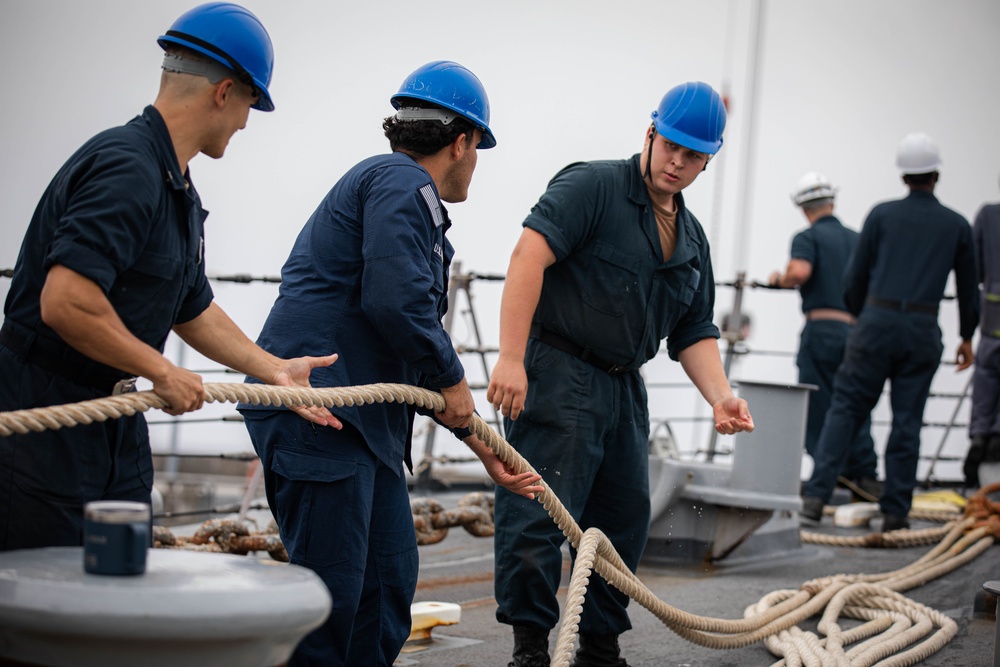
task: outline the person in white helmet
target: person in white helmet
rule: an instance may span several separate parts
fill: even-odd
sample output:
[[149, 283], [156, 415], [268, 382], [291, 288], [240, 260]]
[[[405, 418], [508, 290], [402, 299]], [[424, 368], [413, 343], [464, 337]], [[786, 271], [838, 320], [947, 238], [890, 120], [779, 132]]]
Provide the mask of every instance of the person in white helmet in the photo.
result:
[[[834, 376], [842, 360], [848, 335], [856, 319], [847, 311], [843, 295], [843, 273], [857, 241], [858, 233], [844, 226], [834, 214], [836, 190], [825, 175], [810, 171], [801, 177], [791, 197], [794, 204], [799, 207], [809, 224], [808, 228], [796, 234], [791, 245], [790, 259], [784, 272], [774, 272], [770, 277], [770, 285], [786, 289], [798, 288], [806, 321], [800, 336], [800, 343], [796, 361], [799, 371], [798, 382], [818, 387], [809, 396], [805, 442], [806, 453], [815, 459], [815, 449], [832, 396]], [[842, 476], [863, 500], [877, 500], [881, 493], [876, 471], [878, 461], [870, 431], [870, 419], [865, 419], [850, 442], [850, 452]]]
[[847, 443], [880, 398], [886, 380], [891, 381], [892, 427], [884, 453], [885, 483], [880, 500], [883, 532], [906, 528], [916, 480], [924, 408], [943, 349], [937, 314], [948, 277], [954, 270], [961, 340], [956, 355], [957, 370], [965, 370], [973, 363], [972, 337], [979, 320], [979, 304], [972, 228], [962, 215], [942, 205], [933, 194], [941, 161], [936, 143], [924, 133], [911, 133], [902, 140], [897, 151], [897, 165], [910, 192], [906, 198], [877, 204], [868, 214], [846, 273], [845, 300], [848, 310], [858, 317], [835, 381], [834, 396], [817, 445], [814, 470], [803, 491], [803, 518], [819, 521], [848, 455]]
[[966, 486], [977, 489], [980, 485], [979, 469], [981, 463], [1000, 463], [1000, 203], [984, 204], [974, 218], [973, 229], [977, 255], [978, 278], [983, 290], [982, 317], [972, 388], [972, 402], [969, 427], [970, 445], [963, 466]]

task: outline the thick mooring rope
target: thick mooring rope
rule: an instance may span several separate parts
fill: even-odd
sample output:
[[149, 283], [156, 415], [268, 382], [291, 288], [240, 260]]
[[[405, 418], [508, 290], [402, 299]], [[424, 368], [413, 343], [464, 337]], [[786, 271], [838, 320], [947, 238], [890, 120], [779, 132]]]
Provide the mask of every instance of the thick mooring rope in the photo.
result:
[[[820, 631], [834, 631], [832, 650], [824, 648], [825, 641], [810, 633], [796, 632], [801, 637], [812, 635], [807, 641], [797, 641], [797, 655], [806, 656], [806, 663], [782, 660], [778, 665], [843, 665], [866, 667], [891, 654], [903, 651], [882, 664], [896, 667], [912, 664], [939, 650], [953, 638], [958, 626], [946, 616], [895, 593], [915, 587], [953, 570], [978, 556], [993, 544], [992, 534], [986, 527], [964, 534], [974, 524], [968, 519], [952, 526], [940, 544], [912, 565], [887, 575], [853, 575], [881, 583], [885, 590], [876, 590], [877, 594], [859, 598], [858, 588], [844, 594], [840, 599], [850, 599], [851, 605], [835, 607], [838, 611]], [[587, 584], [592, 570], [652, 613], [674, 633], [697, 644], [718, 649], [740, 648], [794, 629], [800, 623], [828, 607], [839, 593], [855, 583], [851, 575], [805, 583], [799, 591], [788, 591], [784, 599], [748, 613], [743, 620], [716, 619], [685, 613], [660, 600], [627, 568], [608, 539], [596, 528], [583, 532], [543, 479], [539, 483], [544, 490], [535, 496], [578, 552], [551, 667], [568, 667], [572, 658]], [[509, 466], [518, 473], [535, 470], [501, 437], [480, 418], [474, 417], [471, 429]], [[839, 648], [864, 636], [855, 631], [840, 634], [834, 621], [840, 612], [874, 618], [862, 631], [874, 636], [848, 655], [838, 656]], [[765, 645], [779, 656], [796, 654], [780, 642]], [[901, 629], [902, 617], [919, 618], [913, 629]], [[909, 650], [901, 650], [930, 633], [935, 625], [940, 629]], [[888, 616], [893, 622], [878, 618]]]
[[[391, 402], [404, 403], [435, 410], [444, 410], [445, 402], [440, 394], [412, 386], [395, 384], [377, 384], [332, 388], [304, 388], [242, 383], [206, 383], [204, 387], [208, 403], [242, 403], [280, 407], [309, 406], [339, 407]], [[64, 405], [7, 412], [0, 412], [0, 437], [61, 428], [130, 416], [156, 408], [163, 408], [168, 404], [151, 390], [123, 394]]]
[[861, 535], [846, 536], [829, 534], [804, 530], [800, 532], [802, 542], [812, 544], [828, 546], [849, 547], [892, 548], [914, 547], [938, 543], [948, 533], [955, 522], [951, 521], [944, 526], [924, 529], [902, 529], [889, 532], [872, 532]]
[[[746, 646], [763, 640], [768, 649], [783, 658], [777, 665], [844, 665], [868, 667], [881, 659], [880, 665], [910, 665], [939, 650], [954, 636], [958, 626], [942, 614], [911, 601], [898, 593], [940, 576], [975, 558], [994, 542], [985, 526], [964, 534], [972, 519], [954, 524], [939, 545], [915, 563], [888, 575], [841, 575], [809, 581], [798, 590], [776, 591], [747, 609], [743, 620], [718, 619], [688, 614], [658, 599], [625, 565], [608, 539], [596, 528], [584, 533], [543, 479], [537, 483], [544, 489], [535, 496], [572, 545], [578, 550], [552, 667], [569, 667], [587, 584], [593, 570], [659, 618], [668, 628], [685, 639], [707, 647], [723, 649]], [[309, 389], [250, 384], [206, 383], [207, 402], [241, 402], [258, 405], [339, 407], [386, 402], [406, 403], [433, 410], [445, 409], [444, 398], [434, 392], [406, 385], [380, 384], [351, 387]], [[68, 405], [0, 413], [0, 436], [88, 424], [164, 407], [166, 403], [153, 392], [137, 392]], [[474, 414], [470, 428], [517, 474], [535, 469], [480, 417]], [[797, 624], [825, 610], [819, 628], [826, 638], [797, 629]], [[835, 620], [842, 614], [869, 622], [843, 633]], [[844, 646], [862, 639], [866, 641], [845, 652]], [[930, 633], [930, 638], [904, 650]]]

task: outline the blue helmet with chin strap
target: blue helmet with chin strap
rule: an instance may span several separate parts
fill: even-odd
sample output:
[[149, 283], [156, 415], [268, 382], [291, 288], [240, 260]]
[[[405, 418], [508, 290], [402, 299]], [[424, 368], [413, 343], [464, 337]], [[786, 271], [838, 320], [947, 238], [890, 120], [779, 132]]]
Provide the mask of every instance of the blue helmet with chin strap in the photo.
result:
[[692, 150], [713, 155], [722, 147], [727, 114], [724, 103], [720, 95], [708, 84], [701, 82], [688, 82], [674, 87], [665, 94], [658, 107], [651, 115], [655, 127], [658, 133], [668, 140]]
[[270, 37], [257, 17], [246, 9], [236, 4], [224, 2], [211, 2], [194, 8], [180, 16], [165, 34], [159, 37], [157, 41], [165, 50], [173, 43], [198, 52], [224, 65], [235, 73], [238, 79], [256, 89], [259, 98], [252, 108], [272, 112], [274, 106], [268, 90], [273, 70], [274, 57]]
[[476, 147], [483, 150], [496, 146], [496, 140], [489, 127], [490, 113], [489, 101], [485, 89], [479, 79], [468, 69], [457, 63], [449, 61], [434, 61], [419, 68], [410, 74], [403, 82], [398, 92], [390, 99], [394, 108], [400, 109], [406, 106], [405, 99], [414, 99], [423, 100], [456, 113], [472, 123], [482, 132], [481, 142]]

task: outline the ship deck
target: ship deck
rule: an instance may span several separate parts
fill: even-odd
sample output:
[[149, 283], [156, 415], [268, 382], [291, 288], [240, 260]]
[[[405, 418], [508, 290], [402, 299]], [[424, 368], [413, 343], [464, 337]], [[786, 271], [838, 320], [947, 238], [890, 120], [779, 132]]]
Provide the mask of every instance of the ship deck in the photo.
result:
[[[932, 549], [933, 545], [903, 548], [868, 548], [803, 544], [781, 556], [764, 559], [739, 559], [739, 549], [717, 563], [673, 567], [640, 565], [635, 574], [662, 601], [685, 612], [715, 618], [742, 619], [744, 609], [775, 590], [797, 589], [807, 580], [835, 574], [885, 573], [907, 566]], [[401, 667], [418, 666], [486, 667], [507, 664], [513, 644], [511, 628], [496, 622], [492, 580], [493, 552], [492, 538], [476, 538], [460, 528], [452, 528], [442, 542], [420, 547], [421, 566], [416, 601], [454, 602], [463, 608], [459, 624], [435, 628], [429, 644], [409, 643], [395, 664]], [[1000, 578], [1000, 560], [994, 546], [970, 562], [939, 578], [903, 593], [908, 597], [950, 617], [958, 626], [957, 635], [936, 653], [918, 663], [931, 667], [969, 667], [993, 664], [996, 604], [983, 594], [983, 584]], [[632, 667], [707, 665], [719, 667], [773, 664], [779, 660], [760, 642], [738, 649], [719, 650], [696, 645], [666, 628], [656, 616], [633, 601], [629, 608], [633, 629], [620, 637], [623, 655]], [[845, 537], [869, 534], [869, 528], [836, 528], [828, 516], [820, 526], [810, 531]], [[452, 491], [431, 495], [446, 508], [454, 507], [462, 493]], [[566, 550], [560, 605], [564, 602], [570, 574], [568, 552]], [[912, 529], [940, 527], [939, 523], [912, 521]], [[817, 617], [799, 626], [804, 630], [816, 631]], [[555, 649], [558, 627], [550, 634], [550, 649]], [[845, 627], [857, 622], [844, 620]]]

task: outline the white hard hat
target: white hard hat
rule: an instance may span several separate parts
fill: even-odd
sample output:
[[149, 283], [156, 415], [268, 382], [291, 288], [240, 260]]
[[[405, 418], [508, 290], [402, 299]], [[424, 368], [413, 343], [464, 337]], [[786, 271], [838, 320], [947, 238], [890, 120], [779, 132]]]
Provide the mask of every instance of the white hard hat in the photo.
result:
[[836, 189], [830, 183], [826, 176], [817, 172], [808, 172], [801, 177], [798, 182], [795, 189], [790, 195], [793, 201], [796, 205], [801, 206], [811, 201], [822, 199], [833, 198], [836, 193]]
[[937, 145], [931, 137], [922, 132], [914, 132], [905, 136], [900, 143], [897, 152], [896, 164], [902, 175], [931, 173], [937, 171], [941, 163], [940, 153]]

